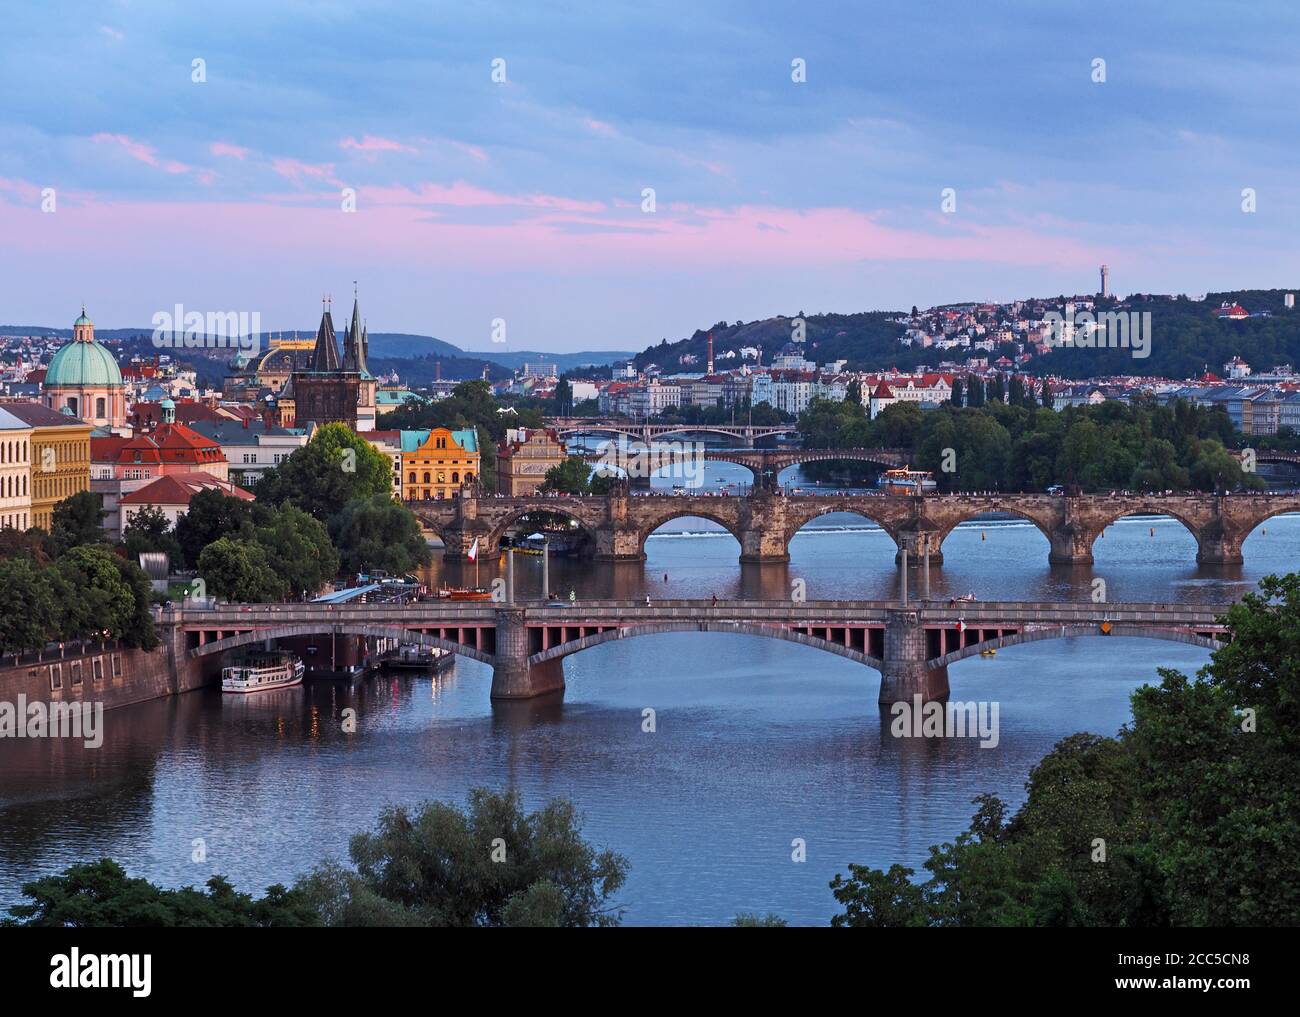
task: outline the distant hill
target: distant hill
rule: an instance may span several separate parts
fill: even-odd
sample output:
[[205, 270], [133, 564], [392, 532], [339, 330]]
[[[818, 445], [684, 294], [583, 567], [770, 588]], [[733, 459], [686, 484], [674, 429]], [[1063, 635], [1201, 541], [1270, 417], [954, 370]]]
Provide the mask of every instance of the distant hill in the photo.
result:
[[[456, 372], [448, 373], [444, 365], [444, 377], [479, 377], [479, 368], [469, 370], [468, 363], [480, 364], [485, 361], [513, 370], [527, 363], [555, 363], [561, 372], [575, 368], [594, 365], [602, 366], [629, 359], [634, 355], [634, 351], [601, 351], [570, 353], [555, 353], [540, 351], [468, 351], [442, 340], [424, 335], [376, 332], [369, 335], [371, 360], [405, 360], [438, 357], [457, 362]], [[72, 338], [72, 329], [41, 326], [0, 325], [0, 334]], [[151, 336], [153, 328], [96, 329], [96, 337], [104, 341], [117, 342]], [[307, 338], [315, 335], [315, 324], [311, 328], [296, 330], [300, 337]], [[273, 330], [272, 335], [292, 334], [294, 330]], [[405, 374], [400, 364], [396, 369]]]
[[[1101, 308], [1152, 313], [1150, 356], [1137, 360], [1125, 349], [1056, 349], [1046, 356], [1036, 356], [1024, 367], [1028, 372], [1074, 378], [1124, 374], [1190, 378], [1209, 370], [1221, 375], [1224, 363], [1239, 355], [1259, 373], [1285, 362], [1300, 367], [1300, 309], [1286, 309], [1283, 297], [1300, 289], [1212, 291], [1201, 301], [1182, 296], [1133, 295], [1107, 303]], [[793, 315], [748, 322], [720, 322], [687, 338], [650, 347], [632, 358], [639, 367], [655, 364], [667, 371], [679, 371], [682, 354], [694, 354], [698, 360], [686, 370], [702, 370], [709, 332], [713, 332], [715, 360], [720, 369], [739, 364], [739, 359], [718, 359], [721, 353], [748, 346], [762, 348], [764, 365], [792, 338], [792, 319], [805, 318], [805, 358], [822, 365], [843, 358], [853, 370], [911, 369], [923, 364], [934, 368], [942, 360], [962, 362], [968, 354], [958, 349], [944, 351], [898, 345], [905, 327], [894, 320], [907, 314], [903, 311]], [[1217, 319], [1212, 312], [1224, 302], [1237, 303], [1256, 316], [1236, 321]], [[990, 356], [1014, 356], [1015, 348], [1007, 344]], [[1059, 298], [1043, 298], [1045, 305], [1060, 309]]]

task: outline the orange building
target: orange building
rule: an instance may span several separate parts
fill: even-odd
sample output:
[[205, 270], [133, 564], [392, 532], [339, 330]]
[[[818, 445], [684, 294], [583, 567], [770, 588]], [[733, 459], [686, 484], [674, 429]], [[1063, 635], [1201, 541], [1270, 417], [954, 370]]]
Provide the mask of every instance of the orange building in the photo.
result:
[[476, 431], [472, 429], [455, 431], [445, 428], [435, 428], [428, 431], [401, 431], [403, 500], [412, 501], [449, 498], [457, 496], [462, 485], [476, 482], [480, 474], [480, 456]]

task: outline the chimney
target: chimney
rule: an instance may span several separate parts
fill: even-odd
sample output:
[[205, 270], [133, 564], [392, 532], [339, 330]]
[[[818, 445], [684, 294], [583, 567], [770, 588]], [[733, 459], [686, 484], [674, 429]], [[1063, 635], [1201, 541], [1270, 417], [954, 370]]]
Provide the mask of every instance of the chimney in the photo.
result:
[[441, 361], [437, 360], [435, 363], [435, 381], [441, 381]]
[[714, 360], [713, 335], [711, 331], [708, 335], [707, 371], [707, 375], [713, 375], [714, 371]]

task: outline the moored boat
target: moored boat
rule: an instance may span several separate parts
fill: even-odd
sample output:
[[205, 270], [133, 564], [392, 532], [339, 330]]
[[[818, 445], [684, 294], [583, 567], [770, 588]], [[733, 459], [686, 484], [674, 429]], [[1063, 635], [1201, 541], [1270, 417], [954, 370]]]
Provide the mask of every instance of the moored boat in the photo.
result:
[[886, 494], [903, 495], [919, 495], [936, 491], [937, 485], [929, 471], [916, 471], [905, 468], [887, 469], [877, 480], [877, 487]]
[[249, 693], [298, 685], [303, 681], [304, 666], [300, 658], [293, 654], [282, 651], [256, 651], [223, 668], [222, 675], [222, 691], [230, 693]]

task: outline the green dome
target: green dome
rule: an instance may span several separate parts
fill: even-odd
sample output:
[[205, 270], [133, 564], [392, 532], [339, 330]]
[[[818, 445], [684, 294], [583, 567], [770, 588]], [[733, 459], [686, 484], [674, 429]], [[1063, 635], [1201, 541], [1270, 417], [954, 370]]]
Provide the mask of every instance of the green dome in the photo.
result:
[[93, 325], [93, 322], [88, 318], [83, 309], [82, 313], [74, 323], [74, 327], [85, 325]]
[[121, 386], [122, 381], [120, 370], [112, 354], [103, 346], [97, 342], [72, 341], [63, 346], [53, 357], [48, 367], [44, 384], [48, 386], [68, 386], [73, 387], [96, 386]]

